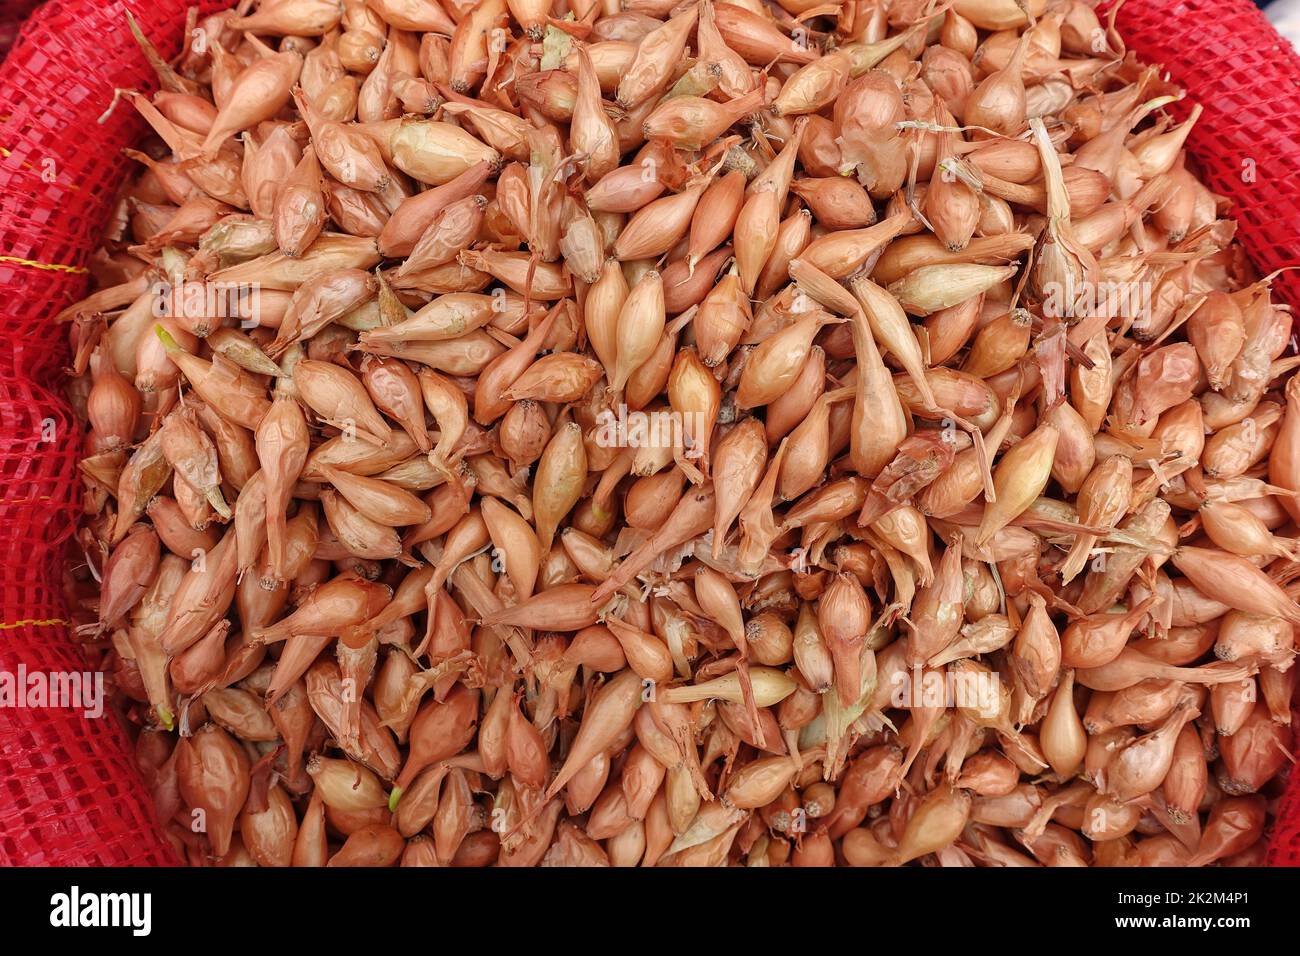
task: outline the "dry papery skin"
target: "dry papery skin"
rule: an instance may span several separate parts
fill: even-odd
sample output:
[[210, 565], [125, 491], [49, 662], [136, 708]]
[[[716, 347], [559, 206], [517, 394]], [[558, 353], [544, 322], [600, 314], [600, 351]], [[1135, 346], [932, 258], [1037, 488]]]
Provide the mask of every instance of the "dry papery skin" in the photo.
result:
[[168, 64], [140, 37], [162, 91], [122, 96], [151, 126], [94, 262], [95, 292], [64, 312], [74, 347], [73, 401], [86, 423], [85, 516], [67, 578], [81, 633], [138, 729], [137, 757], [170, 840], [193, 865], [660, 866], [1257, 865], [1292, 744], [1294, 627], [1300, 622], [1300, 389], [1287, 348], [1292, 320], [1235, 245], [1225, 202], [1201, 185], [1183, 147], [1200, 111], [1165, 112], [1179, 96], [1080, 0], [804, 3], [547, 0], [285, 0], [194, 19], [199, 43]]

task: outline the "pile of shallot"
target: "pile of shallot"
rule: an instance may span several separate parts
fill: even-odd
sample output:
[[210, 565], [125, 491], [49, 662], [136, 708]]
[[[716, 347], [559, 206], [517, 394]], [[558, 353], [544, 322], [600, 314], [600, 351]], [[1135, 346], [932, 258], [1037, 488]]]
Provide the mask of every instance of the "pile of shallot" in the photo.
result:
[[130, 24], [161, 85], [155, 96], [124, 89], [111, 109], [137, 111], [151, 128], [94, 261], [95, 292], [65, 312], [74, 347], [73, 402], [87, 424], [84, 516], [67, 580], [80, 632], [138, 729], [137, 758], [170, 841], [192, 864], [505, 866], [1256, 865], [1291, 755], [1294, 631], [1300, 619], [1300, 383], [1287, 352], [1292, 319], [1234, 245], [1225, 201], [1200, 184], [1183, 148], [1200, 110], [1167, 112], [1181, 94], [1131, 55], [1086, 0], [265, 0], [187, 23], [188, 48], [170, 63]]

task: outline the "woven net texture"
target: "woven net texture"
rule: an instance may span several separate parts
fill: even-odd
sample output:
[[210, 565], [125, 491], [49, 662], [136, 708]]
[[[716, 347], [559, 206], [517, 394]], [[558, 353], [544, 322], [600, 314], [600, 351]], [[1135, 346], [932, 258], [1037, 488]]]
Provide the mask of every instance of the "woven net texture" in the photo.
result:
[[[128, 8], [164, 54], [178, 50], [188, 5], [180, 0], [48, 0], [30, 15], [0, 68], [0, 411], [0, 673], [83, 672], [87, 656], [69, 635], [61, 586], [65, 547], [74, 531], [80, 500], [78, 428], [62, 395], [62, 370], [67, 360], [66, 334], [52, 316], [86, 292], [86, 265], [128, 166], [120, 151], [140, 137], [143, 124], [121, 105], [100, 123], [116, 88], [154, 89], [154, 79], [125, 26]], [[1127, 0], [1116, 17], [1127, 46], [1148, 62], [1158, 63], [1205, 109], [1188, 146], [1210, 188], [1232, 199], [1241, 241], [1261, 273], [1300, 262], [1300, 58], [1248, 0]], [[0, 865], [174, 865], [179, 861], [158, 827], [148, 793], [136, 769], [127, 732], [112, 713], [94, 720], [71, 708], [0, 707]], [[1279, 802], [1270, 862], [1300, 866], [1300, 774]], [[1274, 286], [1284, 299], [1300, 308], [1300, 275], [1285, 272]], [[26, 15], [33, 4], [12, 0], [0, 16], [1, 45], [12, 9]], [[223, 5], [204, 0], [203, 13]]]
[[[0, 362], [0, 673], [80, 673], [88, 667], [84, 650], [70, 639], [61, 587], [65, 547], [74, 530], [80, 499], [78, 428], [63, 397], [62, 369], [68, 360], [66, 328], [53, 322], [54, 314], [87, 291], [86, 266], [129, 163], [120, 150], [142, 137], [143, 126], [124, 102], [103, 123], [96, 122], [112, 102], [115, 88], [152, 89], [154, 80], [125, 23], [128, 8], [161, 50], [176, 52], [185, 26], [186, 6], [181, 0], [75, 1], [49, 0], [30, 15], [0, 68]], [[165, 865], [179, 862], [158, 828], [150, 797], [135, 767], [130, 739], [112, 712], [95, 719], [68, 707], [0, 707], [0, 865]]]

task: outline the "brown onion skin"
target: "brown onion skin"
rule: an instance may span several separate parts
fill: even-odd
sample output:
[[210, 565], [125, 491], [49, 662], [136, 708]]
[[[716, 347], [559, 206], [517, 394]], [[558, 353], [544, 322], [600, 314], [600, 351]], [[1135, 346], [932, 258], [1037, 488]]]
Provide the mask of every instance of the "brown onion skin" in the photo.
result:
[[[1203, 111], [1153, 116], [1183, 92], [1107, 52], [1124, 49], [1087, 4], [968, 0], [934, 14], [913, 1], [845, 6], [646, 0], [578, 6], [568, 28], [542, 0], [294, 2], [196, 20], [216, 45], [155, 66], [163, 93], [123, 96], [156, 135], [111, 213], [87, 298], [61, 310], [71, 336], [71, 407], [85, 431], [81, 520], [64, 575], [69, 618], [137, 738], [134, 756], [171, 846], [189, 864], [232, 866], [812, 866], [1259, 865], [1289, 764], [1300, 548], [1300, 404], [1287, 307], [1245, 268], [1226, 209], [1185, 153]], [[228, 288], [259, 290], [256, 301], [207, 302]], [[1150, 293], [1135, 305], [1110, 294], [1134, 285]]]
[[178, 755], [178, 771], [181, 793], [187, 804], [198, 811], [194, 823], [203, 823], [199, 832], [207, 832], [213, 855], [223, 858], [230, 847], [237, 816], [248, 793], [249, 783], [249, 761], [241, 745], [214, 724], [207, 724], [194, 737], [182, 741]]

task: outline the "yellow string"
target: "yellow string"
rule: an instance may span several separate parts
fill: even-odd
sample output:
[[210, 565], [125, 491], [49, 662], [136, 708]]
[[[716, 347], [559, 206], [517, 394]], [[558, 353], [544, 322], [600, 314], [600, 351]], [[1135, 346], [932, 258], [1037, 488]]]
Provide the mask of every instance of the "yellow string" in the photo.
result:
[[67, 625], [69, 622], [63, 619], [50, 619], [40, 620], [32, 619], [8, 623], [0, 623], [0, 630], [14, 629], [24, 627], [42, 627]]
[[[12, 151], [4, 147], [0, 146], [0, 157], [4, 158], [8, 158], [12, 156]], [[80, 187], [76, 184], [60, 184], [56, 181], [52, 184], [61, 185], [67, 189], [77, 191]], [[29, 162], [24, 160], [21, 164], [23, 168], [36, 172], [35, 167]], [[8, 117], [2, 117], [0, 121], [8, 120]]]
[[65, 264], [53, 263], [46, 263], [17, 257], [0, 255], [0, 262], [6, 262], [44, 270], [77, 274], [88, 274], [90, 269]]

